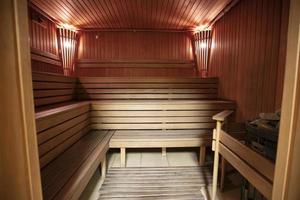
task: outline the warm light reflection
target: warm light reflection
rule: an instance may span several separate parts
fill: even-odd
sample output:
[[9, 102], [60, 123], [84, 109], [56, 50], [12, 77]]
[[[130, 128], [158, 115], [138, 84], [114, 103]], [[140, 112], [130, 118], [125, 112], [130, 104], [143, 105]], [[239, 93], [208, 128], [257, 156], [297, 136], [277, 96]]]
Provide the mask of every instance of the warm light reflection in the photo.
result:
[[199, 46], [201, 46], [199, 47], [203, 49], [207, 47], [207, 43], [203, 42], [201, 42]]
[[75, 26], [68, 24], [64, 23], [60, 23], [62, 24], [58, 25], [59, 28], [63, 28], [68, 30], [77, 31], [78, 30]]
[[64, 44], [63, 44], [65, 48], [71, 48], [72, 45], [70, 41], [64, 41]]
[[194, 34], [195, 34], [202, 31], [206, 30], [210, 30], [212, 28], [208, 27], [208, 25], [207, 24], [203, 24], [203, 25], [196, 26], [193, 30]]

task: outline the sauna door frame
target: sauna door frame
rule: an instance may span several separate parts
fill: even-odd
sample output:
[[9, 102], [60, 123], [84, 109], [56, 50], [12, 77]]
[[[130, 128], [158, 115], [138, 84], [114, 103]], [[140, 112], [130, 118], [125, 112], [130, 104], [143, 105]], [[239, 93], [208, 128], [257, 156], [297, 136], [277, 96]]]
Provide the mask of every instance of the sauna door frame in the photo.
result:
[[280, 128], [275, 171], [272, 200], [290, 200], [299, 199], [300, 195], [299, 184], [300, 186], [300, 110], [300, 68], [299, 64], [300, 56], [300, 0], [290, 0], [290, 4], [289, 19], [287, 44], [286, 59], [284, 85]]
[[1, 63], [0, 70], [0, 127], [0, 199], [7, 199], [38, 200], [42, 199], [42, 194], [39, 161], [34, 109], [30, 55], [28, 16], [28, 4], [27, 0], [0, 0], [0, 17], [2, 28], [0, 32], [0, 41], [1, 45], [0, 54], [0, 59]]

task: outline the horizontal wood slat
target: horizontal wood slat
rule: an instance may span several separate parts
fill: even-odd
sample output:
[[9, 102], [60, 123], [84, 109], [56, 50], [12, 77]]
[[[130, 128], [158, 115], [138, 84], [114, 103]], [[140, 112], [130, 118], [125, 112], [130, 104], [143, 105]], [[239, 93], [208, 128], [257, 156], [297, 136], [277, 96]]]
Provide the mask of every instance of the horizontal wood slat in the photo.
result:
[[193, 101], [195, 102], [181, 100], [181, 101], [177, 100], [174, 100], [170, 101], [146, 101], [142, 102], [142, 101], [138, 102], [120, 101], [93, 101], [91, 105], [91, 109], [94, 110], [101, 110], [105, 111], [112, 110], [122, 110], [135, 111], [139, 110], [143, 111], [150, 110], [213, 110], [230, 109], [234, 109], [234, 103], [229, 101]]
[[133, 89], [118, 89], [113, 88], [109, 89], [78, 89], [77, 91], [80, 95], [81, 93], [96, 94], [216, 94], [218, 90], [214, 89], [168, 89], [158, 89], [160, 88], [154, 89], [146, 89], [141, 88]]
[[35, 82], [39, 81], [42, 82], [53, 82], [70, 83], [74, 83], [76, 82], [76, 78], [75, 77], [71, 77], [67, 76], [45, 73], [39, 73], [36, 72], [32, 73], [32, 80]]
[[87, 83], [83, 83], [76, 86], [79, 88], [90, 89], [97, 89], [101, 88], [108, 89], [114, 88], [119, 89], [137, 89], [141, 88], [148, 89], [174, 89], [172, 88], [181, 89], [185, 89], [183, 88], [189, 89], [206, 88], [211, 89], [209, 88], [214, 89], [218, 88], [218, 85], [214, 83], [204, 83], [199, 84], [195, 83], [196, 84], [190, 83], [184, 83], [180, 84], [176, 83], [156, 83], [158, 84], [152, 83], [135, 84], [127, 83], [123, 83], [125, 84], [119, 83], [112, 84], [108, 83], [93, 83], [85, 84]]
[[100, 117], [92, 117], [91, 120], [92, 123], [133, 123], [131, 122], [138, 123], [160, 123], [179, 122], [192, 122], [196, 123], [203, 122], [215, 122], [210, 118], [212, 117]]
[[128, 200], [130, 199], [134, 200], [141, 199], [151, 200], [152, 199], [179, 200], [189, 200], [191, 199], [204, 200], [205, 198], [199, 188], [210, 186], [212, 178], [208, 167], [198, 167], [166, 167], [162, 168], [156, 167], [148, 167], [146, 168], [110, 168], [108, 172], [105, 180], [100, 190], [100, 200], [111, 200], [120, 198]]
[[144, 110], [138, 111], [129, 111], [131, 112], [125, 111], [104, 111], [100, 110], [100, 111], [95, 110], [90, 112], [92, 118], [93, 117], [165, 117], [169, 116], [178, 117], [183, 117], [202, 116], [206, 116], [210, 117], [219, 112], [218, 110], [206, 111], [207, 110], [187, 111], [188, 110], [174, 111], [167, 110], [163, 111], [142, 111]]
[[193, 63], [187, 64], [189, 63], [133, 63], [121, 63], [115, 62], [107, 63], [97, 62], [93, 63], [89, 62], [82, 62], [82, 61], [78, 63], [77, 66], [79, 69], [82, 68], [193, 68], [195, 67]]
[[217, 95], [215, 94], [79, 94], [78, 97], [82, 99], [91, 99], [95, 100], [100, 99], [98, 100], [107, 99], [216, 99]]
[[248, 147], [241, 143], [225, 132], [221, 130], [220, 137], [220, 142], [224, 144], [227, 148], [233, 152], [256, 170], [262, 175], [269, 179], [272, 183], [273, 181], [275, 164], [268, 160], [264, 157], [259, 154]]
[[183, 83], [218, 83], [218, 79], [216, 78], [194, 78], [190, 77], [176, 78], [171, 78], [151, 77], [145, 77], [141, 78], [135, 77], [136, 78], [130, 77], [132, 78], [114, 77], [79, 77], [79, 83], [108, 83], [112, 84], [123, 83], [140, 83], [138, 84], [147, 83], [174, 83], [178, 84]]
[[126, 124], [101, 124], [97, 123], [95, 124], [91, 124], [92, 129], [106, 129], [104, 130], [113, 129], [211, 129], [215, 127], [215, 123], [187, 123], [159, 124], [157, 123], [156, 125], [155, 123], [151, 124], [137, 124], [133, 122], [134, 123]]
[[43, 168], [41, 173], [44, 199], [69, 199], [73, 198], [77, 199], [82, 191], [97, 168], [102, 160], [103, 160], [108, 149], [108, 142], [110, 138], [112, 133], [105, 131], [93, 131], [85, 136], [60, 155], [56, 160], [52, 162], [44, 168]]
[[178, 78], [155, 78], [151, 77], [145, 78], [133, 78], [111, 77], [105, 77], [101, 78], [97, 77], [80, 77], [77, 86], [79, 88], [77, 91], [79, 98], [84, 99], [98, 100], [109, 99], [217, 99], [217, 90], [218, 78], [209, 78], [205, 79], [188, 77]]
[[38, 132], [38, 143], [40, 144], [60, 134], [74, 126], [79, 123], [86, 120], [89, 120], [89, 113], [84, 113], [78, 116], [71, 116], [74, 117], [66, 121], [61, 121], [61, 123], [44, 131], [40, 132]]
[[34, 102], [36, 107], [45, 106], [54, 104], [59, 103], [66, 102], [74, 100], [75, 95], [76, 79], [77, 78], [72, 77], [68, 77], [60, 75], [56, 75], [43, 73], [33, 73], [32, 77], [33, 81], [33, 86]]
[[40, 164], [41, 168], [45, 167], [49, 163], [57, 157], [77, 141], [83, 136], [90, 131], [89, 107], [89, 103], [74, 103], [74, 104], [65, 106], [36, 113], [36, 118], [37, 136], [39, 147]]
[[58, 108], [49, 110], [43, 111], [36, 113], [36, 125], [37, 131], [38, 133], [47, 129], [51, 127], [57, 126], [57, 125], [75, 117], [89, 111], [89, 103], [87, 102], [83, 102], [81, 103], [76, 103]]
[[222, 156], [235, 168], [256, 188], [268, 199], [271, 199], [272, 195], [272, 184], [265, 178], [257, 173], [257, 171], [255, 170], [242, 160], [233, 152], [221, 143], [219, 145], [219, 151]]

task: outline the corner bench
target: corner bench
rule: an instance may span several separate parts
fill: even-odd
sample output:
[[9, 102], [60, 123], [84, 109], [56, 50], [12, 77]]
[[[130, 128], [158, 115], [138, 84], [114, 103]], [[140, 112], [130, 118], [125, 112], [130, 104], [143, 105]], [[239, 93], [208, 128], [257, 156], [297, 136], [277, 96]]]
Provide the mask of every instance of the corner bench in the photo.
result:
[[205, 156], [205, 147], [211, 144], [213, 123], [212, 116], [225, 109], [234, 109], [234, 101], [217, 100], [217, 78], [206, 79], [196, 78], [146, 78], [78, 78], [39, 73], [33, 73], [33, 83], [36, 117], [36, 124], [43, 193], [44, 199], [78, 199], [93, 174], [101, 163], [101, 176], [105, 177], [106, 165], [106, 154], [109, 148], [121, 148], [121, 164], [125, 167], [126, 153], [126, 148], [162, 148], [164, 155], [167, 148], [176, 147], [200, 147], [200, 164], [204, 164]]
[[105, 176], [106, 166], [106, 153], [109, 148], [109, 141], [114, 131], [95, 130], [91, 130], [89, 116], [89, 102], [80, 102], [76, 103], [72, 102], [67, 105], [36, 113], [37, 136], [38, 140], [42, 182], [43, 194], [44, 199], [78, 199], [90, 179], [95, 171], [101, 163], [101, 172], [103, 177]]

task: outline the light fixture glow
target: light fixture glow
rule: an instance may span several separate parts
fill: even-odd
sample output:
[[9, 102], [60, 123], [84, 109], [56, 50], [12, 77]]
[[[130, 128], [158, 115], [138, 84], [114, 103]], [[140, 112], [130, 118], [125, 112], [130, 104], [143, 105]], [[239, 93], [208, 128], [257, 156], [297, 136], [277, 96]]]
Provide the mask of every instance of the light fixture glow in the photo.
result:
[[201, 42], [200, 44], [200, 48], [203, 49], [207, 48], [207, 44], [205, 42]]
[[70, 41], [65, 41], [64, 44], [65, 49], [66, 48], [70, 48], [72, 45]]
[[64, 23], [60, 23], [62, 24], [58, 25], [59, 28], [63, 28], [69, 30], [75, 31], [76, 33], [77, 29], [75, 26], [68, 24]]
[[194, 33], [196, 33], [207, 30], [211, 30], [211, 26], [210, 28], [207, 24], [201, 24], [203, 25], [196, 26], [193, 30]]

